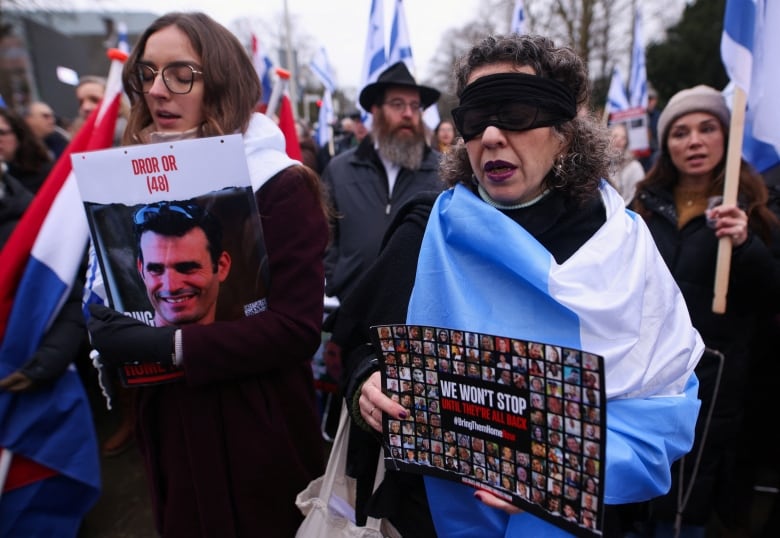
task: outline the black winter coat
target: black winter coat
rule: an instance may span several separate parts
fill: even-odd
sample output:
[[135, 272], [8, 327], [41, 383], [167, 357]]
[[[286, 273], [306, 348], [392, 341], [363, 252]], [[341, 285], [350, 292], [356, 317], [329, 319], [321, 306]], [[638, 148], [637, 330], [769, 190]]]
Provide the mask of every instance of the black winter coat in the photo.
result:
[[[760, 318], [780, 304], [780, 265], [760, 238], [752, 232], [745, 244], [733, 249], [727, 298], [727, 308], [725, 314], [716, 314], [712, 310], [718, 240], [703, 215], [694, 218], [679, 231], [673, 194], [670, 190], [655, 189], [638, 192], [638, 199], [651, 214], [646, 221], [660, 252], [681, 290], [687, 304], [694, 327], [699, 331], [706, 346], [726, 355], [720, 378], [711, 423], [707, 432], [703, 455], [690, 498], [684, 512], [683, 524], [706, 526], [714, 509], [726, 526], [732, 523], [736, 479], [741, 472], [734, 464], [751, 368], [750, 350]], [[685, 457], [683, 487], [688, 487], [695, 456], [701, 445], [707, 412], [712, 402], [718, 376], [718, 361], [706, 355], [695, 369], [700, 382], [699, 396], [702, 403], [694, 446], [690, 454]], [[654, 520], [673, 521], [677, 506], [680, 461], [672, 471], [673, 483], [669, 494], [650, 502], [650, 518]]]

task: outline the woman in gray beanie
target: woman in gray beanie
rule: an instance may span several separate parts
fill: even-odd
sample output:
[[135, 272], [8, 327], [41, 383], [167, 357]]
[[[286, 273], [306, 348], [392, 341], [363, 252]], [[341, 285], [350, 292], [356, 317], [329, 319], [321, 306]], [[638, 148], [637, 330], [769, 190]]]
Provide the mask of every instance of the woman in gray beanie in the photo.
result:
[[[759, 319], [767, 312], [776, 312], [780, 299], [780, 263], [773, 258], [767, 244], [778, 225], [777, 219], [767, 207], [768, 194], [762, 179], [745, 161], [740, 164], [738, 206], [721, 205], [714, 197], [723, 194], [727, 142], [730, 113], [722, 94], [711, 87], [701, 85], [679, 92], [671, 98], [659, 119], [658, 128], [660, 147], [660, 157], [639, 185], [633, 207], [645, 220], [665, 261], [684, 295], [694, 327], [699, 331], [707, 347], [722, 352], [725, 357], [722, 374], [717, 384], [719, 361], [706, 354], [695, 370], [701, 383], [699, 394], [702, 403], [694, 446], [690, 454], [674, 465], [672, 488], [668, 494], [650, 502], [648, 513], [658, 536], [669, 534], [677, 512], [681, 511], [684, 536], [702, 536], [714, 512], [727, 529], [739, 525], [734, 516], [738, 504], [736, 480], [744, 471], [736, 468], [735, 461], [750, 367], [749, 349], [754, 337]], [[729, 237], [733, 245], [726, 312], [722, 315], [711, 312], [718, 243], [721, 237]], [[691, 484], [691, 472], [705, 433], [707, 412], [714, 400], [714, 408], [697, 474]], [[692, 487], [692, 493], [684, 506], [679, 505], [681, 487], [683, 496]]]

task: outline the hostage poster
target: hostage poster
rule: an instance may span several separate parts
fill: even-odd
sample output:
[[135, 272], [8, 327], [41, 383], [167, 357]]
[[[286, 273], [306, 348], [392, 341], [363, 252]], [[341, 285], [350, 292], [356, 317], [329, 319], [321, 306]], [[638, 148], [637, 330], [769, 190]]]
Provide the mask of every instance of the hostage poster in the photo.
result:
[[[204, 324], [251, 315], [265, 310], [268, 284], [268, 262], [259, 217], [240, 134], [192, 140], [124, 147], [73, 155], [72, 161], [105, 288], [104, 295], [112, 308], [152, 326], [180, 326], [191, 323]], [[172, 381], [184, 375], [180, 369], [155, 363], [124, 364], [117, 373], [124, 386], [148, 385]]]
[[385, 393], [411, 411], [409, 418], [403, 421], [383, 416], [385, 463], [388, 469], [434, 476], [483, 489], [578, 536], [601, 536], [603, 525], [603, 470], [606, 415], [602, 357], [582, 351], [533, 341], [442, 327], [397, 324], [371, 327]]

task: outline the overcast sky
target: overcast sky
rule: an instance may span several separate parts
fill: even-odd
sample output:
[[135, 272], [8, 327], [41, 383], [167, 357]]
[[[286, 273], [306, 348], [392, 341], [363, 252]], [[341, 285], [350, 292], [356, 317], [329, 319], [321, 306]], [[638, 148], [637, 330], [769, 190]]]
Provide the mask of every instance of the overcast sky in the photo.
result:
[[[286, 0], [291, 20], [298, 21], [301, 32], [312, 37], [315, 42], [310, 44], [311, 52], [323, 45], [336, 74], [338, 85], [345, 87], [358, 87], [360, 83], [371, 0]], [[406, 0], [404, 4], [417, 78], [427, 77], [430, 61], [437, 50], [442, 37], [449, 29], [459, 27], [476, 17], [479, 0]], [[98, 4], [90, 0], [76, 0], [74, 4], [90, 9], [146, 11], [160, 14], [177, 10], [205, 12], [226, 26], [231, 27], [236, 19], [260, 20], [275, 24], [284, 12], [284, 0], [104, 0]], [[395, 0], [384, 0], [386, 36], [388, 40]], [[309, 61], [308, 57], [299, 61]]]

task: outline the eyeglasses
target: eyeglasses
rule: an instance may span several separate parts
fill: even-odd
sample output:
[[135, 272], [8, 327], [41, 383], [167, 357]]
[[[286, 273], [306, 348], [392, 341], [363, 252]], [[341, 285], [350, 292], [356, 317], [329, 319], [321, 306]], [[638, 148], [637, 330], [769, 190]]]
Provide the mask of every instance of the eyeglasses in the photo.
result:
[[198, 70], [193, 66], [189, 64], [181, 62], [174, 62], [159, 70], [155, 69], [149, 65], [141, 63], [135, 65], [135, 76], [131, 78], [132, 89], [138, 93], [149, 93], [155, 82], [157, 75], [161, 73], [165, 87], [173, 94], [186, 94], [192, 91], [195, 75], [203, 75], [203, 72]]
[[414, 113], [419, 112], [422, 107], [420, 102], [412, 101], [414, 102], [407, 102], [401, 99], [395, 99], [388, 101], [386, 101], [382, 104], [389, 106], [393, 110], [398, 113], [403, 113], [407, 107]]
[[143, 206], [136, 211], [133, 218], [134, 224], [139, 227], [143, 226], [158, 217], [164, 213], [171, 213], [180, 215], [189, 220], [200, 221], [204, 215], [204, 210], [200, 206], [193, 204], [185, 204], [174, 202], [163, 201]]
[[15, 132], [11, 129], [1, 129], [0, 127], [0, 136], [6, 136], [14, 133]]

